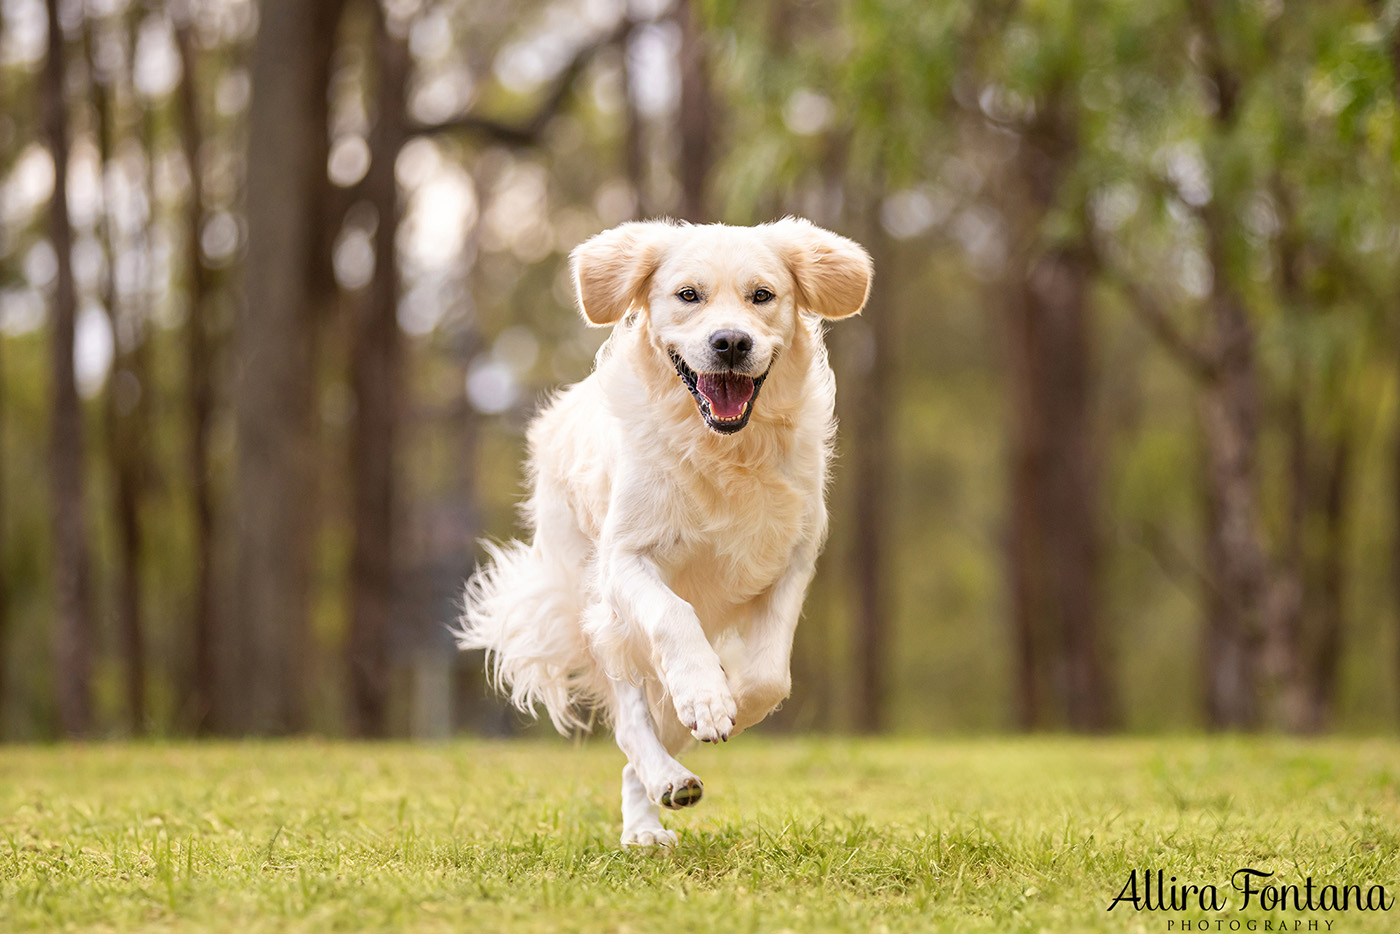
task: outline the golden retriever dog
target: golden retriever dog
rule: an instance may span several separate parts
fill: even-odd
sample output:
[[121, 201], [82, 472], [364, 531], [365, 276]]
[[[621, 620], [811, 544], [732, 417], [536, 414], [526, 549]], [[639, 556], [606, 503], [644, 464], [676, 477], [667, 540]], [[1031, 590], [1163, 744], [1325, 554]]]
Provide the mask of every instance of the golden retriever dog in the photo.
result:
[[595, 236], [575, 249], [570, 259], [581, 311], [591, 325], [614, 327], [588, 378], [558, 393], [528, 428], [530, 494], [522, 510], [532, 541], [487, 545], [490, 560], [469, 581], [457, 639], [463, 649], [486, 649], [494, 683], [524, 712], [542, 705], [562, 734], [590, 726], [596, 713], [609, 722], [627, 762], [622, 774], [623, 845], [672, 845], [678, 838], [660, 823], [658, 808], [683, 809], [702, 798], [702, 782], [674, 758], [692, 740], [721, 743], [763, 719], [789, 694], [793, 635], [827, 528], [825, 489], [834, 431], [835, 384], [823, 342], [823, 321], [857, 314], [865, 304], [872, 276], [871, 259], [858, 244], [806, 222], [792, 218], [754, 227], [656, 222], [629, 223]]

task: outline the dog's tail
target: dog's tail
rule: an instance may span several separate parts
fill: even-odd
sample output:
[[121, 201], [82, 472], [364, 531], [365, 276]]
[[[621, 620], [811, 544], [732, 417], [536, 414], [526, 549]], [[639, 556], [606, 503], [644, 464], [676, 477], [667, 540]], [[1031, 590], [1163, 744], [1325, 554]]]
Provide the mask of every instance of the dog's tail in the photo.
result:
[[461, 649], [485, 649], [488, 673], [495, 688], [507, 694], [515, 707], [535, 717], [537, 705], [543, 705], [556, 729], [564, 735], [590, 728], [582, 714], [603, 702], [598, 669], [589, 652], [579, 625], [580, 608], [576, 606], [570, 588], [532, 547], [518, 540], [504, 543], [483, 542], [490, 561], [480, 566], [466, 585], [463, 613], [454, 635]]

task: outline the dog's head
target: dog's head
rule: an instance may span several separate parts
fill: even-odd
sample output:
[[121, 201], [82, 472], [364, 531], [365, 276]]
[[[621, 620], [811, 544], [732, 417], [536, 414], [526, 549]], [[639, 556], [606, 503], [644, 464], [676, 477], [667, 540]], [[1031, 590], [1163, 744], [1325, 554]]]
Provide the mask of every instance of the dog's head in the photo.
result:
[[683, 386], [693, 395], [707, 427], [731, 435], [746, 426], [773, 364], [792, 343], [802, 311], [835, 320], [858, 313], [866, 303], [872, 275], [871, 258], [858, 244], [800, 219], [790, 218], [756, 227], [696, 226], [657, 221], [624, 224], [594, 237], [573, 250], [571, 261], [580, 307], [586, 319], [594, 325], [612, 325], [634, 308], [639, 311], [656, 347], [668, 356]]

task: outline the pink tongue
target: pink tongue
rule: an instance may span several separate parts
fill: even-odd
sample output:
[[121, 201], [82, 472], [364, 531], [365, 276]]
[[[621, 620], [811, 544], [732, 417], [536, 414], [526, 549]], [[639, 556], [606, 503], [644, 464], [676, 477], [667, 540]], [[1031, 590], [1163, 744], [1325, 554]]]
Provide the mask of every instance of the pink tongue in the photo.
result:
[[734, 419], [742, 415], [746, 406], [754, 394], [754, 383], [753, 378], [731, 374], [702, 373], [698, 375], [697, 386], [698, 390], [710, 404], [711, 413], [716, 417], [722, 419]]

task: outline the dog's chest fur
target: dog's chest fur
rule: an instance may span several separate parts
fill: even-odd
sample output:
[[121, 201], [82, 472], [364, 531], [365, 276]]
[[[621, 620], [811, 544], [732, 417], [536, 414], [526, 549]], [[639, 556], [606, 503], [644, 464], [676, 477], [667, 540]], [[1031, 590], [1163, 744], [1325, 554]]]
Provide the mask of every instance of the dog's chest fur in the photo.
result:
[[656, 559], [674, 592], [693, 606], [707, 631], [712, 633], [741, 622], [743, 614], [734, 612], [772, 589], [789, 567], [795, 546], [813, 532], [808, 526], [812, 492], [808, 478], [796, 478], [785, 470], [756, 470], [724, 465], [711, 470], [674, 472], [672, 479], [679, 486], [678, 510], [671, 518], [671, 532]]
[[[594, 547], [593, 557], [603, 559], [610, 548], [639, 551], [654, 562], [667, 587], [692, 606], [709, 636], [744, 625], [762, 598], [785, 576], [800, 545], [819, 542], [825, 531], [824, 485], [832, 425], [833, 393], [817, 334], [803, 331], [759, 401], [760, 411], [739, 436], [723, 437], [706, 428], [669, 362], [652, 353], [633, 333], [615, 333], [594, 375], [561, 396], [530, 430], [541, 479], [561, 486], [580, 531]], [[598, 581], [598, 574], [585, 574], [584, 581]]]

